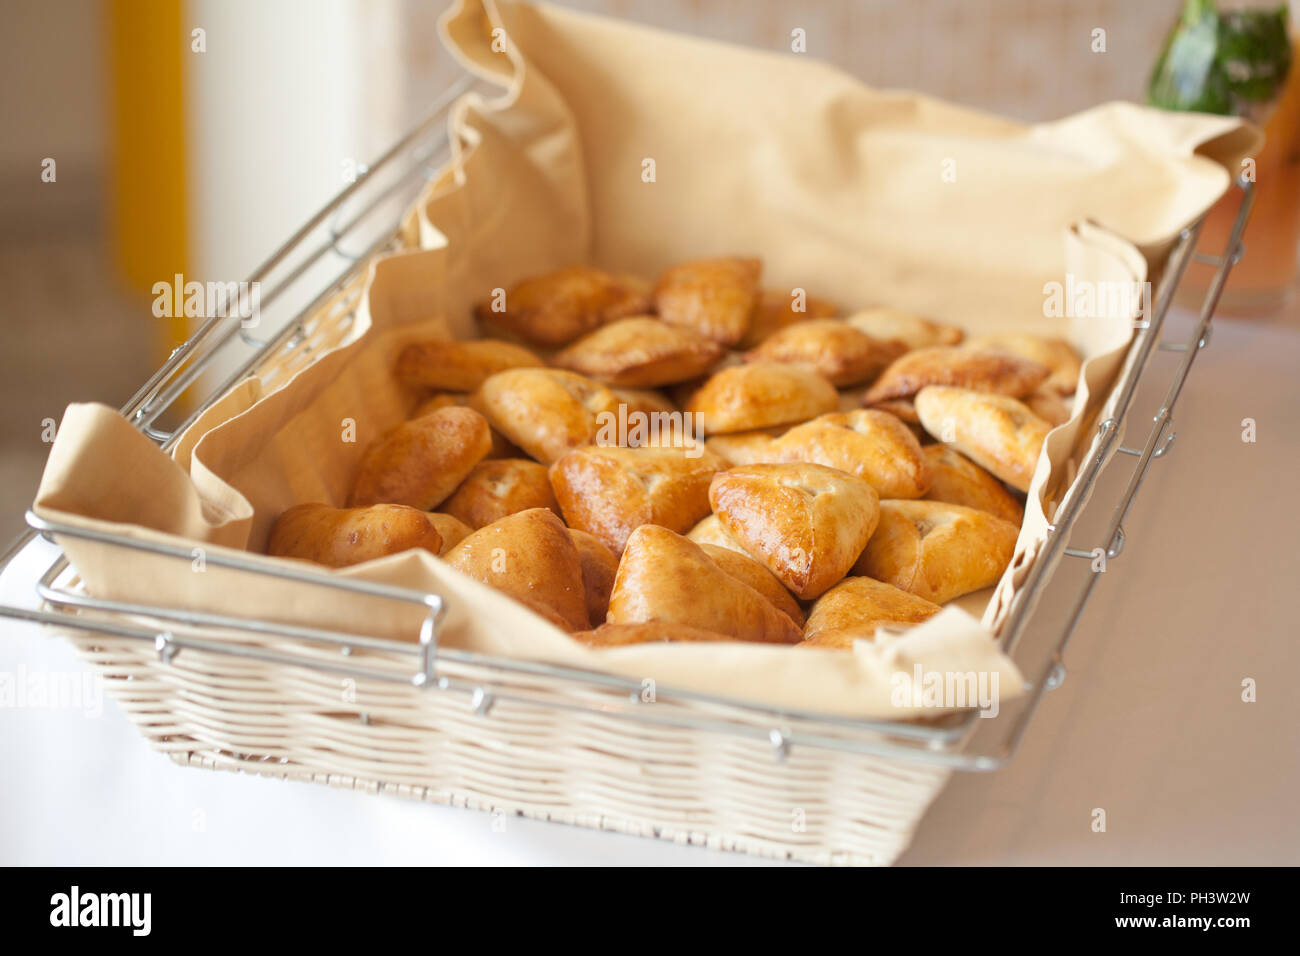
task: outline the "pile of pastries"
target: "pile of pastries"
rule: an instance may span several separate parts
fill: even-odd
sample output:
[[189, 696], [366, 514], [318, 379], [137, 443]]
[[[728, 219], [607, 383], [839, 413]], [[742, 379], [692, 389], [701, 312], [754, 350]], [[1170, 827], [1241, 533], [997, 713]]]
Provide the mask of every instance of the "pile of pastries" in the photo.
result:
[[894, 309], [873, 308], [840, 317], [837, 308], [800, 290], [765, 290], [756, 258], [720, 258], [675, 265], [652, 284], [581, 265], [522, 281], [476, 308], [483, 340], [416, 342], [399, 353], [393, 373], [410, 395], [412, 415], [364, 450], [346, 506], [296, 505], [277, 518], [268, 553], [340, 567], [419, 547], [527, 606], [589, 646], [605, 647], [647, 641], [756, 641], [835, 649], [928, 619], [946, 602], [996, 583], [1012, 557], [1027, 492], [1047, 431], [1067, 418], [1080, 370], [1080, 356], [1063, 340], [1022, 333], [966, 339], [960, 329]]

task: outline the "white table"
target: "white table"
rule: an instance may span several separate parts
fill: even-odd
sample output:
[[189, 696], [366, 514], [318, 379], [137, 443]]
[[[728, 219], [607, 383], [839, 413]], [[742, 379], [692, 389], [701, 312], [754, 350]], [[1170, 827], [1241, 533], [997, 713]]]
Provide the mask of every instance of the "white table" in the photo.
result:
[[[1300, 860], [1300, 693], [1295, 692], [1300, 616], [1300, 510], [1296, 501], [1300, 460], [1300, 307], [1261, 325], [1223, 319], [1194, 369], [1175, 416], [1176, 443], [1169, 457], [1156, 462], [1127, 525], [1128, 543], [1121, 557], [1112, 562], [1068, 651], [1069, 674], [1063, 686], [1047, 696], [1014, 763], [994, 775], [958, 774], [933, 807], [902, 862], [910, 864], [1296, 864]], [[751, 858], [514, 818], [498, 833], [485, 814], [304, 784], [182, 768], [150, 750], [123, 715], [107, 699], [99, 717], [76, 711], [0, 709], [0, 864], [748, 864]], [[39, 635], [34, 628], [0, 622], [0, 671], [84, 671], [68, 643]], [[28, 601], [33, 578], [49, 561], [30, 547], [0, 581], [0, 600]], [[1104, 478], [1087, 523], [1100, 525], [1128, 472], [1122, 457]], [[1138, 398], [1138, 412], [1156, 408], [1176, 355], [1165, 354]], [[1258, 702], [1241, 702], [1242, 678], [1257, 680]], [[1257, 422], [1257, 443], [1241, 442], [1242, 420]], [[1106, 809], [1107, 832], [1092, 832], [1093, 808]], [[1187, 316], [1171, 316], [1171, 335], [1189, 328]]]

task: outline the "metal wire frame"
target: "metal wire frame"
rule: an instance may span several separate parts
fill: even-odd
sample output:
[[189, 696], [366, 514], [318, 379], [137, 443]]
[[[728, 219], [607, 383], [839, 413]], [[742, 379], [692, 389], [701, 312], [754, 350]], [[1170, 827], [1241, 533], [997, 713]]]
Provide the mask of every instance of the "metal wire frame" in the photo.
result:
[[[96, 599], [57, 583], [69, 569], [61, 555], [38, 581], [37, 594], [53, 611], [0, 606], [0, 616], [152, 642], [165, 662], [187, 648], [467, 695], [472, 709], [484, 715], [498, 699], [565, 709], [595, 709], [611, 717], [768, 739], [778, 760], [796, 745], [894, 757], [962, 770], [989, 771], [1005, 765], [1015, 753], [1045, 692], [1061, 682], [1065, 650], [1095, 586], [1096, 575], [1089, 575], [1065, 618], [1057, 641], [995, 747], [981, 751], [969, 746], [981, 722], [973, 710], [927, 725], [847, 718], [760, 705], [719, 695], [659, 686], [653, 708], [641, 704], [641, 682], [605, 673], [532, 661], [500, 658], [437, 646], [437, 626], [443, 610], [439, 596], [293, 567], [251, 553], [209, 548], [205, 559], [215, 566], [419, 605], [426, 611], [417, 643], [158, 606]], [[1092, 558], [1093, 551], [1067, 547], [1067, 539], [1103, 470], [1117, 452], [1139, 459], [1110, 521], [1105, 550], [1109, 558], [1118, 557], [1124, 545], [1123, 525], [1151, 462], [1169, 451], [1173, 410], [1197, 353], [1208, 343], [1210, 322], [1228, 274], [1242, 253], [1241, 236], [1253, 199], [1252, 183], [1242, 180], [1242, 204], [1222, 255], [1206, 257], [1196, 252], [1201, 222], [1181, 232], [1170, 254], [1151, 317], [1138, 324], [1131, 347], [1135, 372], [1124, 379], [1111, 416], [1099, 424], [1092, 446], [1011, 607], [999, 642], [1009, 655], [1018, 647], [1050, 575], [1062, 556]], [[264, 342], [247, 336], [236, 321], [209, 318], [122, 409], [123, 415], [167, 450], [196, 419], [231, 387], [265, 368], [286, 351], [308, 344], [313, 319], [362, 275], [374, 257], [395, 245], [397, 229], [386, 230], [358, 256], [342, 252], [337, 243], [421, 172], [431, 173], [430, 160], [448, 145], [444, 125], [447, 108], [471, 86], [468, 79], [449, 89], [432, 114], [292, 236], [248, 280], [265, 281], [327, 222], [331, 240], [314, 248], [262, 301], [269, 302], [302, 278], [331, 248], [352, 264], [276, 335]], [[1134, 450], [1118, 443], [1138, 382], [1157, 348], [1184, 353], [1144, 444]], [[174, 430], [161, 432], [152, 425], [202, 373], [217, 351], [237, 337], [257, 350]], [[1187, 343], [1159, 343], [1164, 320], [1189, 260], [1209, 260], [1217, 269], [1201, 307], [1195, 332]], [[29, 532], [0, 557], [1, 568], [36, 534], [75, 538], [191, 561], [193, 543], [147, 541], [43, 519], [28, 512]], [[342, 663], [337, 664], [200, 636], [213, 630], [246, 632], [338, 647]], [[332, 223], [381, 171], [392, 171], [404, 153], [432, 138], [413, 163], [340, 228]], [[367, 668], [346, 659], [357, 649], [413, 661], [409, 672]], [[552, 690], [531, 694], [507, 683], [512, 678], [545, 678]], [[597, 703], [578, 700], [578, 688], [600, 693]]]

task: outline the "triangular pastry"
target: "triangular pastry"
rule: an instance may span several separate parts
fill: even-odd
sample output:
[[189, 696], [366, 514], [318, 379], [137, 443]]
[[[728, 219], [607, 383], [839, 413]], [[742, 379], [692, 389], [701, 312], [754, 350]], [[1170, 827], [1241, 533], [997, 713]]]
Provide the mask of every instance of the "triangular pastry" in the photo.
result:
[[647, 313], [650, 309], [649, 297], [638, 281], [610, 275], [590, 266], [578, 265], [518, 282], [507, 291], [503, 299], [493, 299], [479, 304], [475, 311], [480, 323], [545, 348], [562, 346], [597, 327], [620, 318]]
[[916, 406], [923, 425], [932, 436], [944, 442], [1019, 491], [1028, 492], [1045, 439], [1052, 426], [1020, 402], [1010, 397], [952, 387], [929, 386], [916, 396]]
[[991, 474], [950, 447], [941, 443], [925, 446], [924, 453], [930, 466], [931, 486], [924, 497], [928, 500], [952, 503], [981, 510], [1019, 526], [1023, 519], [1023, 508], [1019, 501]]
[[560, 510], [551, 487], [546, 467], [531, 460], [513, 458], [485, 460], [479, 463], [441, 506], [441, 510], [459, 519], [474, 529], [483, 527], [511, 514], [532, 508], [547, 508], [559, 514]]
[[523, 346], [496, 340], [484, 339], [468, 341], [436, 341], [412, 343], [399, 352], [394, 374], [402, 383], [414, 388], [467, 393], [475, 390], [491, 375], [514, 367], [541, 367], [546, 363]]
[[804, 614], [799, 604], [779, 580], [765, 566], [742, 551], [710, 543], [703, 543], [699, 545], [709, 558], [722, 570], [756, 590], [765, 597], [779, 610], [786, 614], [799, 628], [804, 626]]
[[478, 413], [468, 408], [446, 407], [396, 426], [371, 444], [362, 456], [348, 500], [349, 507], [383, 503], [404, 504], [426, 511], [432, 510], [448, 497], [479, 461], [489, 453], [492, 443], [488, 422]]
[[602, 427], [602, 415], [617, 421], [619, 399], [604, 385], [565, 370], [524, 368], [505, 371], [486, 380], [472, 399], [474, 406], [482, 410], [493, 427], [532, 457], [546, 464], [553, 462], [571, 449], [592, 444]]
[[642, 316], [622, 319], [591, 332], [552, 357], [552, 365], [571, 370], [613, 386], [648, 388], [683, 382], [706, 374], [723, 358], [725, 347], [687, 328], [673, 325], [655, 318]]
[[965, 343], [970, 347], [985, 349], [999, 349], [1045, 365], [1051, 370], [1050, 375], [1040, 386], [1066, 396], [1075, 394], [1082, 364], [1078, 353], [1064, 338], [1009, 332], [980, 336]]
[[700, 545], [709, 544], [735, 551], [743, 555], [749, 556], [744, 548], [722, 525], [716, 514], [710, 514], [697, 523], [687, 534], [687, 538]]
[[903, 310], [887, 307], [873, 307], [853, 313], [845, 319], [847, 323], [878, 339], [900, 341], [910, 350], [955, 345], [962, 341], [964, 333], [960, 328], [927, 319]]
[[740, 341], [748, 329], [757, 296], [757, 284], [761, 269], [761, 260], [750, 258], [720, 258], [689, 262], [671, 268], [661, 275], [654, 289], [655, 310], [666, 323], [687, 328], [710, 340], [726, 345], [733, 345]]
[[1029, 393], [1045, 380], [1051, 372], [1047, 366], [1006, 352], [957, 347], [938, 346], [908, 352], [888, 367], [865, 394], [863, 402], [869, 406], [886, 400], [908, 398], [930, 385], [949, 385], [1019, 397]]
[[874, 487], [882, 498], [915, 498], [924, 494], [930, 483], [929, 468], [919, 443], [912, 431], [894, 415], [878, 410], [860, 409], [855, 411], [826, 414], [794, 427], [756, 453], [759, 462], [809, 462], [837, 469], [864, 479]]
[[848, 577], [820, 597], [810, 611], [804, 630], [804, 646], [850, 648], [854, 640], [872, 638], [878, 626], [906, 627], [926, 620], [940, 611], [939, 605], [883, 582], [867, 577]]
[[617, 570], [618, 558], [609, 548], [593, 535], [578, 529], [570, 528], [569, 533], [578, 551], [580, 561], [590, 627], [597, 627], [604, 623], [608, 609], [609, 600]]
[[267, 551], [272, 556], [299, 558], [331, 567], [344, 567], [414, 548], [423, 548], [435, 555], [442, 550], [442, 537], [429, 516], [419, 509], [403, 505], [383, 504], [343, 509], [317, 503], [292, 506], [278, 517], [271, 531]]
[[755, 347], [772, 335], [789, 326], [816, 319], [832, 318], [839, 311], [833, 303], [805, 294], [797, 295], [795, 290], [764, 289], [760, 291], [751, 318], [749, 328], [736, 346], [747, 349]]
[[427, 516], [442, 538], [442, 546], [438, 553], [442, 556], [474, 530], [459, 519], [447, 514], [439, 512], [428, 512]]
[[699, 424], [707, 434], [742, 432], [799, 422], [839, 409], [839, 399], [835, 388], [821, 375], [806, 367], [772, 362], [755, 362], [723, 369], [716, 373], [686, 401], [685, 410], [693, 414]]
[[817, 319], [796, 324], [776, 333], [745, 354], [746, 361], [770, 361], [805, 364], [814, 369], [837, 387], [853, 386], [874, 380], [888, 366], [906, 351], [906, 347], [896, 340], [878, 339], [845, 322], [834, 319]]

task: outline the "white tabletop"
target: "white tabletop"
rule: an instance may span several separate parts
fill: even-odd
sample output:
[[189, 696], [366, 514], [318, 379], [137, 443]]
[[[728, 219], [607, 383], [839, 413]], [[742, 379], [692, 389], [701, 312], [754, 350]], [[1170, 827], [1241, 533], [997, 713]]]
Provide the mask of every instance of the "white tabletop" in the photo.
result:
[[[1069, 673], [1063, 686], [1047, 696], [1014, 763], [993, 775], [958, 774], [932, 808], [902, 862], [909, 864], [1300, 864], [1300, 696], [1294, 689], [1300, 604], [1300, 510], [1296, 503], [1300, 457], [1300, 307], [1265, 324], [1222, 320], [1194, 369], [1175, 416], [1176, 442], [1170, 455], [1155, 462], [1127, 526], [1128, 545], [1106, 574], [1067, 653]], [[0, 708], [0, 864], [742, 864], [758, 862], [747, 857], [514, 818], [496, 830], [486, 814], [318, 786], [184, 768], [153, 752], [109, 699], [101, 711]], [[79, 675], [86, 670], [67, 643], [6, 620], [0, 623], [0, 671], [14, 676], [39, 671]], [[25, 551], [0, 581], [0, 601], [30, 603], [31, 581], [49, 559], [47, 545]], [[1084, 529], [1104, 522], [1131, 464], [1121, 456], [1103, 480]], [[1139, 395], [1135, 421], [1157, 408], [1177, 355], [1162, 354]], [[1257, 681], [1257, 702], [1241, 701], [1245, 677]], [[1258, 441], [1242, 442], [1242, 419], [1255, 420]], [[1106, 832], [1092, 830], [1095, 808], [1106, 810]], [[1174, 316], [1168, 332], [1186, 331], [1188, 317]]]

